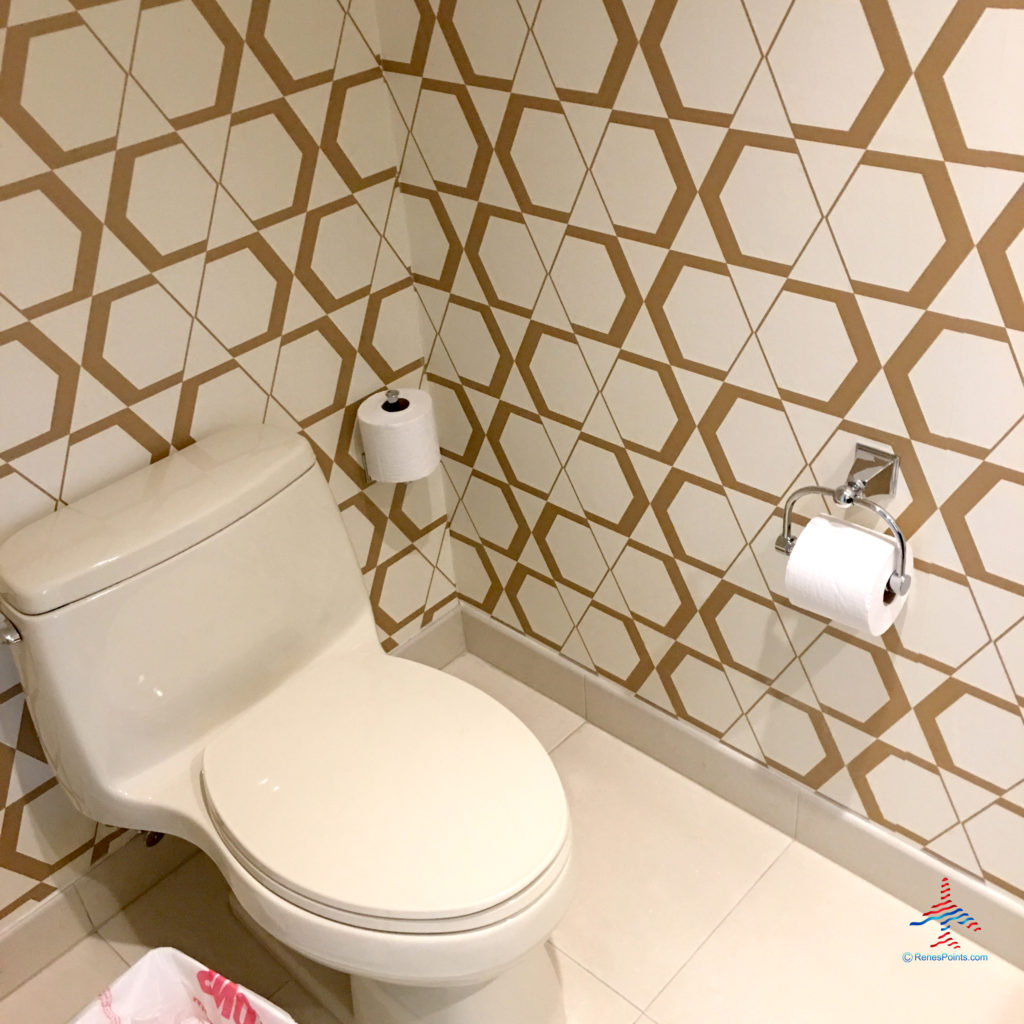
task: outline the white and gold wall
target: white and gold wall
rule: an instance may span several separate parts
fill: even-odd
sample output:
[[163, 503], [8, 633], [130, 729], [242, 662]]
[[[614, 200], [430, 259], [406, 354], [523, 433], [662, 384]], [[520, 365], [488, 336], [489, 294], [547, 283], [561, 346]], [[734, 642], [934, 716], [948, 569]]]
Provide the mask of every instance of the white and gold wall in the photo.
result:
[[[366, 4], [350, 12], [334, 0], [0, 0], [0, 540], [20, 525], [226, 423], [266, 420], [306, 434], [336, 495], [363, 566], [382, 637], [389, 648], [415, 632], [455, 598], [440, 474], [414, 486], [365, 486], [361, 467], [350, 451], [356, 404], [385, 383], [419, 384], [432, 332], [409, 275], [409, 234], [395, 197], [396, 174], [408, 134], [380, 71], [374, 9]], [[27, 912], [37, 900], [73, 879], [122, 837], [75, 814], [47, 767], [9, 660], [0, 653], [0, 916]]]
[[[457, 494], [452, 523], [457, 578], [463, 599], [732, 747], [1004, 889], [1024, 897], [1024, 298], [1024, 3], [1013, 0], [445, 0], [438, 4], [382, 4], [393, 90], [420, 97], [400, 178], [414, 228], [416, 277], [442, 337], [427, 366], [441, 400], [447, 468]], [[791, 606], [780, 589], [786, 560], [773, 550], [783, 497], [797, 485], [842, 483], [858, 438], [899, 452], [905, 482], [890, 506], [909, 535], [917, 562], [908, 610], [880, 641], [848, 634]]]
[[[264, 418], [302, 429], [314, 444], [362, 557], [382, 633], [391, 647], [459, 597], [722, 742], [1016, 896], [1024, 896], [1024, 363], [1024, 1], [942, 0], [351, 0], [0, 0], [0, 529], [5, 530], [230, 420]], [[898, 451], [905, 476], [891, 508], [909, 535], [917, 560], [909, 607], [894, 631], [873, 642], [796, 610], [782, 595], [778, 505], [794, 486], [842, 481], [857, 438]], [[116, 838], [69, 812], [44, 763], [13, 674], [0, 683], [0, 906], [16, 913], [80, 872]], [[426, 356], [446, 454], [442, 484], [366, 489], [350, 448], [355, 402], [387, 382], [418, 383]]]

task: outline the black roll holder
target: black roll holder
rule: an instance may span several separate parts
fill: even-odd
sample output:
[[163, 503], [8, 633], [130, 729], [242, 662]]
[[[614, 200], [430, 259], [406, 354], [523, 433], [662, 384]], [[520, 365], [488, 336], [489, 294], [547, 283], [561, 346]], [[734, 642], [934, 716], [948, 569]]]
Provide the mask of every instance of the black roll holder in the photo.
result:
[[909, 591], [911, 578], [907, 571], [907, 547], [905, 538], [896, 521], [884, 508], [869, 499], [869, 495], [894, 495], [899, 475], [899, 457], [895, 454], [857, 442], [854, 461], [845, 484], [833, 489], [820, 486], [809, 486], [797, 489], [787, 498], [783, 512], [782, 532], [775, 542], [775, 549], [788, 556], [797, 542], [790, 525], [794, 504], [800, 498], [820, 493], [845, 509], [855, 504], [869, 509], [883, 520], [895, 538], [898, 554], [897, 565], [888, 582], [888, 588], [897, 596], [905, 595]]

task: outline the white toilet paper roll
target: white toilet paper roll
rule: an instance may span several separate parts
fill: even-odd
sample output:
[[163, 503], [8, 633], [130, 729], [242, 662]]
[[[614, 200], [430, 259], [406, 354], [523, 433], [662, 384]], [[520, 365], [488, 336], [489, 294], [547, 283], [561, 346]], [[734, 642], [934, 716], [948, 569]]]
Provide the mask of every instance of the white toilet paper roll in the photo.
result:
[[[826, 516], [813, 517], [799, 535], [788, 560], [785, 577], [786, 593], [795, 605], [829, 618], [841, 624], [877, 637], [891, 626], [901, 610], [907, 595], [895, 596], [887, 586], [891, 574], [898, 566], [898, 549], [895, 539], [891, 536]], [[911, 573], [912, 561], [908, 547], [906, 573]]]
[[390, 408], [384, 392], [374, 394], [359, 406], [357, 420], [364, 449], [368, 476], [373, 480], [384, 482], [409, 482], [427, 476], [440, 464], [440, 452], [431, 399], [426, 391], [404, 388], [399, 390], [399, 408]]

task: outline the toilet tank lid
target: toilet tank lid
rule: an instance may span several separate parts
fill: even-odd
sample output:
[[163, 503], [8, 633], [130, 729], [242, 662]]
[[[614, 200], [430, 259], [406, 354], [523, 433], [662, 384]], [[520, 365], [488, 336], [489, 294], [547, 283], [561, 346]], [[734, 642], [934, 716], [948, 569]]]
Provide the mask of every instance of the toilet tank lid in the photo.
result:
[[0, 545], [0, 596], [12, 609], [27, 614], [43, 614], [117, 584], [197, 544], [247, 514], [314, 466], [313, 450], [301, 436], [268, 426], [252, 425], [225, 429], [72, 503], [21, 529]]

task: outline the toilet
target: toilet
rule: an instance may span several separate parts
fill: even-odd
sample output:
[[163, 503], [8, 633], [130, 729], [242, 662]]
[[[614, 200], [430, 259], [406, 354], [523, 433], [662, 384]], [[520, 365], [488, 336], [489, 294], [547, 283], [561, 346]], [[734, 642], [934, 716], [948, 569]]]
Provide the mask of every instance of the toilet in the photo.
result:
[[518, 719], [485, 693], [439, 670], [385, 655], [379, 643], [361, 573], [334, 500], [305, 439], [270, 427], [250, 426], [221, 431], [27, 526], [0, 545], [0, 611], [21, 637], [12, 646], [34, 722], [56, 776], [81, 812], [106, 824], [179, 835], [213, 858], [245, 912], [274, 937], [312, 960], [350, 975], [358, 1024], [562, 1024], [558, 974], [543, 944], [566, 910], [571, 870], [570, 819], [560, 779], [543, 747]]

